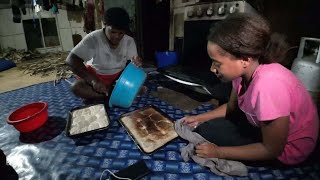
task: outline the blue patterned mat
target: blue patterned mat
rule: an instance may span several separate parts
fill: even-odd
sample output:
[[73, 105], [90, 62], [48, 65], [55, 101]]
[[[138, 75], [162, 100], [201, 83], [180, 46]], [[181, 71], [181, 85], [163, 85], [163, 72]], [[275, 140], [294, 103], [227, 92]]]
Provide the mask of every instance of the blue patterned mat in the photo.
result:
[[[192, 161], [184, 162], [180, 155], [179, 149], [187, 144], [186, 142], [179, 138], [171, 142], [151, 155], [145, 155], [140, 151], [125, 130], [118, 122], [119, 116], [124, 113], [138, 109], [147, 105], [151, 104], [159, 108], [175, 120], [182, 118], [186, 113], [150, 95], [150, 93], [137, 98], [134, 103], [129, 109], [117, 108], [111, 108], [108, 112], [111, 119], [111, 125], [108, 129], [80, 138], [72, 139], [64, 135], [68, 110], [82, 106], [81, 100], [73, 95], [69, 90], [69, 84], [62, 80], [57, 86], [53, 86], [52, 82], [40, 84], [9, 92], [0, 94], [0, 148], [4, 151], [7, 156], [7, 160], [19, 174], [20, 179], [61, 179], [65, 180], [72, 179], [99, 179], [105, 168], [115, 172], [141, 159], [145, 161], [153, 173], [144, 179], [160, 180], [169, 179], [175, 180], [180, 179], [255, 179], [319, 179], [320, 173], [320, 164], [315, 164], [294, 168], [289, 168], [281, 169], [261, 167], [249, 167], [249, 177], [223, 177], [215, 175], [208, 170], [201, 167]], [[28, 134], [21, 134], [10, 125], [6, 124], [6, 119], [11, 112], [21, 106], [36, 101], [44, 101], [49, 103], [49, 118], [46, 124], [40, 129]], [[210, 110], [214, 107], [208, 104], [203, 104], [190, 113], [202, 113]], [[152, 82], [148, 82], [149, 91], [156, 91], [156, 85]], [[109, 174], [105, 173], [102, 179], [107, 179]]]

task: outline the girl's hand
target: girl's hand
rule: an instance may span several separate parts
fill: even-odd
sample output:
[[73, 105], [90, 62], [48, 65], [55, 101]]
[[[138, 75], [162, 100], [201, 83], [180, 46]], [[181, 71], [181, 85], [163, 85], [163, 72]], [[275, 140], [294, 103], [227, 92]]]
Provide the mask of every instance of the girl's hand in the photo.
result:
[[191, 127], [192, 127], [196, 128], [198, 125], [202, 123], [203, 122], [196, 117], [198, 116], [184, 116], [186, 117], [182, 118], [183, 124], [185, 124]]
[[195, 151], [197, 156], [204, 158], [222, 158], [222, 155], [220, 151], [219, 152], [219, 147], [217, 145], [210, 143], [204, 143], [196, 146], [196, 150]]
[[132, 59], [134, 65], [138, 66], [136, 67], [141, 67], [142, 65], [142, 59], [138, 56], [134, 56]]

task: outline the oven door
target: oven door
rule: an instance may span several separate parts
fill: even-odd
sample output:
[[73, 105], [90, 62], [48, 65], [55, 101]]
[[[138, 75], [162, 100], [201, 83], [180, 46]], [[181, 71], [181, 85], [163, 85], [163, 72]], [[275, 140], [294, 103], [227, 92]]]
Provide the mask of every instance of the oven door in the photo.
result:
[[184, 26], [184, 33], [183, 48], [181, 64], [185, 67], [191, 67], [197, 69], [198, 71], [209, 72], [210, 72], [210, 69], [212, 61], [209, 57], [207, 51], [207, 38], [210, 28], [214, 26], [214, 24], [219, 21], [217, 20], [203, 20], [199, 21], [185, 21]]
[[[226, 102], [230, 94], [232, 86], [231, 87], [231, 82], [227, 83], [222, 83], [210, 69], [212, 61], [209, 57], [207, 51], [207, 37], [210, 29], [213, 25], [220, 20], [198, 20], [196, 21], [184, 21], [184, 35], [182, 53], [178, 66], [165, 68], [162, 73], [168, 77], [169, 76], [173, 79], [177, 79], [176, 81], [180, 83], [183, 82], [188, 82], [186, 83], [181, 83], [189, 86], [187, 87], [192, 90], [198, 86], [205, 90], [202, 92], [209, 95], [212, 97], [217, 99], [221, 102]], [[200, 92], [198, 89], [194, 91]]]

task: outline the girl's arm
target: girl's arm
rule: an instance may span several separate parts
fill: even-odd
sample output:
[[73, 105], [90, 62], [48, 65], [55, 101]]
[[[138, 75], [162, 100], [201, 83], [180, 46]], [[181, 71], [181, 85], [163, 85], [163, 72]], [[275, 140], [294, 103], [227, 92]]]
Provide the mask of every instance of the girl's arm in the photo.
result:
[[215, 118], [225, 117], [233, 112], [238, 106], [237, 95], [234, 89], [232, 89], [228, 103], [226, 103], [213, 110], [206, 113], [200, 114], [194, 117], [202, 122], [204, 122], [210, 120], [217, 119]]

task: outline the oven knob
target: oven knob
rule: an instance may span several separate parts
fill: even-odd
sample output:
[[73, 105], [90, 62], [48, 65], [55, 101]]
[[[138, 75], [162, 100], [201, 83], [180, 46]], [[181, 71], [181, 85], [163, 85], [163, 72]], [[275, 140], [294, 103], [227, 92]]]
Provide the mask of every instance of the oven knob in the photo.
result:
[[218, 15], [224, 15], [225, 13], [225, 9], [224, 5], [223, 5], [219, 7], [218, 10]]
[[213, 14], [213, 8], [211, 7], [209, 7], [206, 12], [207, 17], [208, 16], [212, 16]]
[[190, 18], [194, 16], [194, 13], [192, 9], [190, 9], [189, 11], [188, 9], [187, 16]]
[[231, 6], [229, 10], [230, 15], [231, 14], [236, 12], [237, 11], [237, 7], [235, 6]]
[[196, 12], [196, 14], [199, 18], [200, 17], [203, 15], [203, 11], [202, 11], [201, 7], [199, 7]]

